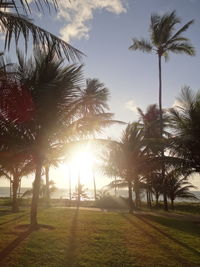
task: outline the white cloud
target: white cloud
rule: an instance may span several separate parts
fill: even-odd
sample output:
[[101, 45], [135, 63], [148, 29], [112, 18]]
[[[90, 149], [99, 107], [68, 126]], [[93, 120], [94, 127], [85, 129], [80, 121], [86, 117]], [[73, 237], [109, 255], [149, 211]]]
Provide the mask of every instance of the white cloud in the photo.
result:
[[125, 108], [131, 111], [136, 112], [137, 112], [137, 107], [134, 101], [133, 100], [129, 100], [129, 101], [125, 103]]
[[66, 21], [66, 25], [63, 26], [60, 31], [61, 38], [68, 42], [72, 39], [76, 39], [89, 38], [89, 33], [92, 26], [88, 23], [93, 19], [95, 10], [101, 10], [103, 9], [115, 14], [120, 14], [126, 11], [126, 4], [128, 0], [74, 0], [70, 2], [65, 0], [59, 0], [59, 7], [58, 18]]

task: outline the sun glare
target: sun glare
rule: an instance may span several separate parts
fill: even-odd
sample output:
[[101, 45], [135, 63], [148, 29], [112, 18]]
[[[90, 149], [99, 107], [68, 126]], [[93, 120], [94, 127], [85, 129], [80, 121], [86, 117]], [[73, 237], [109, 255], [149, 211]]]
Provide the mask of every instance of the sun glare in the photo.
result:
[[80, 174], [80, 180], [81, 184], [86, 184], [90, 186], [92, 186], [92, 174], [93, 170], [94, 156], [91, 150], [86, 149], [84, 150], [75, 152], [73, 156], [70, 163], [70, 168], [73, 170], [71, 171], [78, 173], [76, 174]]

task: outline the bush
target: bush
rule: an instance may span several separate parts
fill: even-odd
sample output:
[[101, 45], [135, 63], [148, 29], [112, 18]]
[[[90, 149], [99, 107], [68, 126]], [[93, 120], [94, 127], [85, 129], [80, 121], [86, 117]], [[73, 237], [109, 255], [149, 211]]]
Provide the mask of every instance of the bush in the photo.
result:
[[122, 197], [116, 197], [109, 195], [107, 195], [100, 198], [95, 202], [95, 206], [99, 208], [114, 209], [127, 209], [128, 207], [127, 199]]

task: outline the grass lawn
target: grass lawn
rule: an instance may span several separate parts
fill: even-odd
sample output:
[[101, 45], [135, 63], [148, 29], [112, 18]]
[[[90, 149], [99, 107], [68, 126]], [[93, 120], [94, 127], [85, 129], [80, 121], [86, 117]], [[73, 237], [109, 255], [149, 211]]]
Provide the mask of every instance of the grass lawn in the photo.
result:
[[14, 267], [25, 266], [46, 267], [57, 266], [61, 267], [80, 266], [96, 267], [101, 266], [123, 267], [124, 266], [165, 266], [200, 266], [200, 222], [187, 221], [179, 218], [175, 218], [164, 215], [160, 213], [146, 213], [138, 215], [130, 215], [126, 213], [108, 212], [69, 209], [65, 208], [52, 208], [39, 211], [39, 223], [53, 226], [55, 228], [50, 229], [42, 228], [39, 230], [31, 233], [17, 226], [29, 223], [29, 216], [28, 211], [24, 211], [17, 214], [11, 214], [5, 209], [0, 211], [0, 267]]

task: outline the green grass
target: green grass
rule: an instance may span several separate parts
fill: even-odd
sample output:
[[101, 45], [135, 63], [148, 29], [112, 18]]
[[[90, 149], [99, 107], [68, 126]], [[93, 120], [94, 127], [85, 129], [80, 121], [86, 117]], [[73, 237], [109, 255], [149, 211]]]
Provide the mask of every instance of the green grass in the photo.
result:
[[106, 212], [79, 210], [80, 211], [64, 208], [53, 208], [39, 211], [39, 223], [51, 225], [55, 228], [50, 230], [43, 228], [34, 232], [24, 234], [23, 229], [16, 228], [17, 225], [29, 223], [29, 216], [27, 210], [16, 214], [10, 214], [4, 209], [0, 214], [0, 251], [1, 259], [0, 266], [11, 267], [29, 266], [38, 267], [58, 267], [83, 266], [94, 267], [103, 266], [107, 267], [140, 266], [199, 266], [200, 260], [200, 225], [191, 221], [185, 221], [173, 218], [157, 213], [146, 213], [142, 215], [130, 215], [126, 213]]

